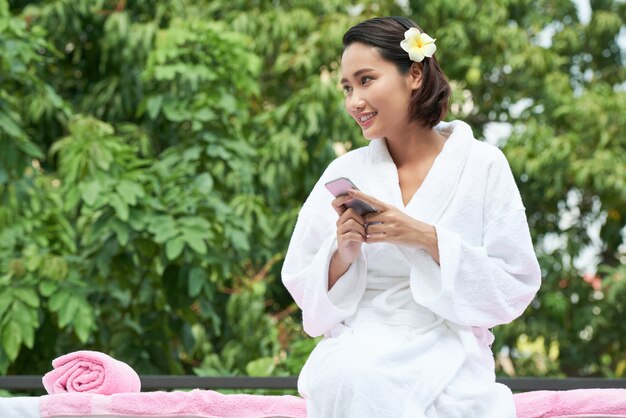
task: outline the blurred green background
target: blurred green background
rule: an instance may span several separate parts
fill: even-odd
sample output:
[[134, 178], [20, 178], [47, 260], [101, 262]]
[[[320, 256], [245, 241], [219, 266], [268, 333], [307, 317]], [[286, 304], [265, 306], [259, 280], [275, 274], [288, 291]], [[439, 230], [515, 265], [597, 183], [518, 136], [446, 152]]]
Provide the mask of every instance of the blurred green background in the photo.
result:
[[499, 0], [362, 1], [352, 5], [340, 0], [290, 1], [270, 0], [58, 0], [38, 1], [0, 0], [0, 374], [44, 374], [54, 357], [78, 349], [100, 350], [128, 363], [141, 374], [169, 374], [281, 376], [297, 374], [316, 341], [301, 332], [300, 313], [280, 282], [280, 268], [299, 208], [328, 162], [341, 152], [367, 144], [346, 114], [338, 82], [342, 35], [352, 24], [377, 15], [409, 15], [438, 42], [437, 55], [454, 88], [449, 118], [470, 122], [476, 135], [502, 148], [510, 161], [524, 199], [545, 282], [536, 299], [518, 321], [495, 329], [498, 374], [514, 376], [624, 376], [626, 365], [626, 252], [624, 219], [626, 215], [626, 2], [614, 0]]

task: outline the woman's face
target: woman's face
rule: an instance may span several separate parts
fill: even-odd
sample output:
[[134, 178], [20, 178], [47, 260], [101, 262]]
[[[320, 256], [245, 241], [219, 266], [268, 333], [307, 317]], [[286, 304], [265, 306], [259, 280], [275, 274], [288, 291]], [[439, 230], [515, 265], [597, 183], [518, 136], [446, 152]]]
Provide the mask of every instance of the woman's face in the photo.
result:
[[360, 43], [353, 43], [346, 48], [342, 57], [342, 78], [341, 83], [345, 93], [345, 103], [346, 109], [359, 125], [366, 139], [394, 137], [394, 133], [405, 131], [409, 122], [409, 104], [412, 91], [419, 87], [420, 76], [417, 80], [414, 72], [410, 71], [405, 75], [400, 74], [395, 64], [383, 59], [374, 47]]

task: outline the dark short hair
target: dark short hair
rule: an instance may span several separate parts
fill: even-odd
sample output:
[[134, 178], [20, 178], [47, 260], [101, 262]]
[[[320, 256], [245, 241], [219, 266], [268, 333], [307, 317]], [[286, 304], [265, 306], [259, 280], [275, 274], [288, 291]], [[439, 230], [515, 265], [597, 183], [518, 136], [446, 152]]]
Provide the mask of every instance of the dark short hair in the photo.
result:
[[[344, 35], [343, 40], [344, 50], [353, 43], [361, 43], [375, 47], [382, 58], [395, 64], [399, 72], [404, 75], [408, 72], [413, 62], [409, 57], [408, 53], [401, 48], [400, 43], [404, 38], [405, 31], [412, 27], [418, 28], [422, 32], [418, 25], [409, 18], [393, 16], [366, 20], [350, 28]], [[419, 63], [422, 67], [422, 82], [420, 88], [411, 96], [409, 113], [411, 121], [419, 121], [423, 126], [434, 127], [446, 116], [451, 89], [447, 79], [434, 55], [431, 57], [427, 57]]]

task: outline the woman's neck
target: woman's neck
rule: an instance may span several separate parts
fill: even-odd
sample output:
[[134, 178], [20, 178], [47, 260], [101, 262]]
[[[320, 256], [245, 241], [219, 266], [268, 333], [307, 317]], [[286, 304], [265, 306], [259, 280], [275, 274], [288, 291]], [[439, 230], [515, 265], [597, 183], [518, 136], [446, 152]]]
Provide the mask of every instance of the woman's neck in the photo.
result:
[[386, 137], [387, 147], [392, 158], [397, 167], [400, 168], [405, 165], [418, 164], [425, 160], [431, 160], [437, 156], [442, 149], [446, 138], [433, 128], [424, 127], [414, 122], [410, 124], [398, 134], [393, 136], [393, 138]]

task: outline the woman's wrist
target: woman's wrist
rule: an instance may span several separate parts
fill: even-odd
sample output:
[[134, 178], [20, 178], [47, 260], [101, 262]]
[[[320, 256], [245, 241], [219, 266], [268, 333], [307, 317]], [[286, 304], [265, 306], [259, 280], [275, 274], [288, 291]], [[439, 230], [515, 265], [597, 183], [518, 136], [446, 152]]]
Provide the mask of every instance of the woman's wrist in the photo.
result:
[[426, 250], [437, 264], [440, 264], [439, 252], [438, 243], [438, 239], [436, 229], [433, 225], [428, 225], [428, 232], [425, 234], [427, 238], [427, 243]]
[[329, 267], [328, 282], [328, 290], [330, 290], [338, 280], [350, 267], [351, 263], [343, 260], [338, 251], [336, 251], [333, 255], [331, 259]]
[[429, 253], [436, 263], [437, 262], [439, 265], [439, 259], [438, 240], [436, 230], [436, 228], [432, 225], [420, 222], [417, 231], [417, 246], [422, 249]]

